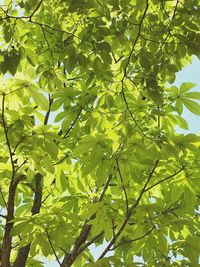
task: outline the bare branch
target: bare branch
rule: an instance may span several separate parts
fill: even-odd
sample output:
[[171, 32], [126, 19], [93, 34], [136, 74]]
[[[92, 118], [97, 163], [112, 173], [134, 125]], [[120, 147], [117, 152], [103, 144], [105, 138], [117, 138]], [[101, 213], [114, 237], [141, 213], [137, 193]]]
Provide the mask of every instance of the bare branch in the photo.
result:
[[118, 171], [122, 185], [123, 191], [125, 196], [126, 204], [126, 215], [128, 215], [129, 211], [128, 197], [127, 194], [124, 184], [124, 183], [121, 171], [118, 160], [117, 158], [116, 161]]
[[139, 240], [142, 239], [150, 234], [155, 228], [155, 226], [153, 226], [150, 230], [143, 235], [134, 239], [128, 240], [125, 241], [118, 244], [111, 249], [110, 250], [110, 251], [114, 250], [120, 246], [122, 245], [131, 243]]
[[110, 182], [112, 178], [112, 175], [109, 175], [105, 183], [101, 194], [98, 201], [100, 201], [98, 202], [102, 201], [103, 198], [105, 194]]
[[[34, 188], [35, 194], [32, 209], [32, 215], [40, 213], [39, 212], [41, 207], [42, 195], [42, 191], [41, 182], [42, 178], [41, 174], [37, 173], [35, 177], [35, 190]], [[25, 246], [20, 248], [18, 251], [18, 252], [17, 256], [13, 265], [13, 267], [25, 267], [26, 265], [26, 263], [30, 249], [31, 242]]]
[[6, 216], [2, 214], [0, 214], [0, 217], [4, 218], [5, 220], [6, 218]]
[[14, 180], [15, 170], [15, 166], [13, 158], [13, 154], [11, 148], [11, 146], [8, 135], [8, 130], [5, 119], [5, 98], [6, 94], [4, 93], [3, 92], [2, 99], [2, 121], [4, 132], [6, 139], [7, 146], [9, 151], [10, 159], [12, 167], [12, 181], [11, 181], [13, 184]]
[[143, 13], [142, 17], [139, 24], [138, 25], [138, 32], [133, 44], [130, 54], [129, 53], [128, 59], [126, 65], [124, 69], [124, 75], [122, 79], [124, 80], [124, 77], [125, 79], [127, 73], [127, 69], [128, 67], [132, 56], [136, 45], [140, 36], [141, 31], [143, 22], [145, 18], [149, 7], [149, 3], [148, 0], [146, 0], [146, 4], [145, 9]]
[[22, 137], [18, 142], [13, 150], [12, 154], [13, 153], [14, 154], [18, 147], [22, 142], [25, 138], [25, 136], [22, 136]]
[[55, 250], [51, 241], [49, 233], [47, 229], [45, 229], [47, 236], [47, 238], [51, 247], [51, 248], [56, 259], [60, 266], [61, 266], [61, 264]]
[[159, 160], [156, 160], [152, 169], [151, 172], [150, 172], [148, 177], [143, 188], [142, 189], [139, 195], [139, 196], [134, 204], [132, 205], [131, 210], [131, 211], [135, 209], [138, 205], [144, 193], [145, 192], [148, 185], [151, 179], [152, 178], [157, 167], [159, 162]]
[[21, 165], [16, 168], [16, 172], [24, 165], [27, 163], [27, 159], [26, 159], [20, 164]]
[[125, 219], [123, 223], [116, 234], [115, 234], [105, 249], [100, 256], [99, 259], [103, 258], [105, 256], [112, 246], [117, 240], [120, 235], [123, 231], [128, 222], [130, 217], [131, 217], [133, 210], [138, 206], [143, 195], [148, 184], [153, 176], [154, 173], [156, 169], [159, 162], [159, 160], [156, 160], [152, 169], [148, 176], [148, 177], [138, 197], [135, 202], [131, 207], [129, 210], [128, 214], [127, 214]]
[[52, 103], [53, 103], [53, 98], [52, 100], [50, 94], [48, 94], [49, 102], [49, 107], [47, 112], [45, 116], [44, 123], [44, 125], [47, 125], [48, 124], [48, 120], [50, 115]]
[[68, 156], [69, 158], [69, 154], [66, 154], [65, 156], [61, 158], [58, 162], [54, 163], [54, 166], [59, 164], [63, 162]]
[[143, 23], [147, 13], [149, 7], [149, 3], [148, 0], [146, 0], [146, 6], [139, 24], [138, 25], [138, 30], [137, 35], [135, 39], [131, 50], [127, 59], [127, 62], [125, 67], [124, 68], [124, 74], [121, 81], [122, 87], [121, 93], [126, 106], [126, 108], [135, 124], [135, 127], [139, 127], [138, 128], [143, 135], [143, 130], [141, 128], [138, 124], [131, 111], [129, 107], [129, 105], [125, 95], [124, 88], [124, 81], [127, 76], [127, 70], [131, 60], [132, 56], [134, 52], [135, 47], [138, 41], [140, 36]]
[[[96, 215], [96, 213], [94, 213], [84, 224], [80, 234], [76, 240], [72, 249], [71, 248], [71, 252], [66, 254], [61, 265], [61, 267], [70, 267], [76, 259], [77, 257], [81, 252], [79, 252], [79, 249], [81, 246], [87, 239], [91, 229], [91, 225], [90, 225], [86, 223], [93, 219], [94, 219]], [[101, 194], [98, 201], [102, 201], [102, 200], [109, 185], [110, 180], [112, 179], [112, 175], [109, 175], [109, 176], [106, 181]]]
[[14, 183], [10, 182], [8, 198], [7, 207], [6, 223], [5, 225], [3, 241], [2, 247], [1, 266], [11, 267], [10, 266], [10, 255], [12, 247], [12, 238], [10, 235], [10, 233], [13, 227], [14, 223], [13, 222], [9, 222], [14, 218], [14, 202], [16, 190], [18, 183], [16, 182]]
[[16, 171], [15, 170], [15, 164], [13, 158], [13, 153], [12, 153], [10, 141], [8, 135], [8, 130], [7, 125], [5, 119], [5, 98], [6, 94], [4, 93], [3, 92], [2, 99], [2, 122], [8, 150], [12, 167], [12, 174], [10, 183], [9, 187], [8, 198], [7, 206], [6, 204], [7, 210], [6, 221], [4, 233], [2, 248], [1, 265], [6, 267], [8, 266], [9, 267], [10, 265], [10, 255], [12, 247], [12, 238], [10, 235], [10, 233], [13, 227], [14, 223], [10, 222], [14, 217], [14, 202], [16, 190], [18, 183], [14, 181]]
[[0, 185], [0, 193], [5, 206], [7, 209], [7, 204], [4, 196]]
[[29, 18], [31, 22], [32, 17], [33, 17], [40, 7], [43, 1], [44, 0], [40, 0], [40, 1], [33, 12], [32, 13], [29, 17]]
[[157, 182], [145, 189], [145, 192], [148, 191], [154, 187], [164, 182], [169, 179], [174, 177], [180, 173], [184, 168], [183, 166], [182, 168], [173, 174], [168, 176], [161, 180]]
[[83, 109], [82, 107], [77, 114], [74, 120], [70, 125], [69, 129], [67, 131], [64, 135], [63, 138], [66, 138], [69, 133], [72, 129], [77, 121]]
[[105, 231], [101, 231], [99, 234], [94, 237], [88, 242], [84, 245], [78, 250], [78, 255], [81, 253], [92, 244], [98, 240], [103, 236], [104, 232]]

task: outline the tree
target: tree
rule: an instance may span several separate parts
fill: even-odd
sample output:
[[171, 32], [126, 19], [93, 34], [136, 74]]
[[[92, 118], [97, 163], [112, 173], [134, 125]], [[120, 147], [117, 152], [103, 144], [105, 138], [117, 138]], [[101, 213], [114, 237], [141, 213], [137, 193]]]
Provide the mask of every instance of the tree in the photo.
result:
[[[200, 136], [193, 134], [181, 134], [176, 132], [175, 126], [188, 129], [187, 123], [182, 116], [183, 107], [200, 116], [200, 93], [193, 90], [194, 84], [185, 81], [180, 88], [172, 85], [175, 79], [175, 73], [191, 62], [192, 55], [200, 56], [200, 29], [199, 25], [200, 13], [200, 0], [101, 0], [70, 0], [66, 1], [60, 0], [4, 0], [0, 7], [1, 49], [0, 54], [1, 86], [0, 93], [1, 103], [0, 144], [1, 158], [0, 169], [1, 241], [1, 267], [44, 266], [42, 262], [44, 258], [55, 259], [61, 267], [134, 266], [198, 266], [200, 243], [199, 214], [200, 184], [199, 180], [200, 170]], [[94, 244], [97, 246], [104, 243], [104, 248], [98, 259], [94, 261], [90, 245]], [[138, 263], [136, 256], [141, 256], [144, 263]]]

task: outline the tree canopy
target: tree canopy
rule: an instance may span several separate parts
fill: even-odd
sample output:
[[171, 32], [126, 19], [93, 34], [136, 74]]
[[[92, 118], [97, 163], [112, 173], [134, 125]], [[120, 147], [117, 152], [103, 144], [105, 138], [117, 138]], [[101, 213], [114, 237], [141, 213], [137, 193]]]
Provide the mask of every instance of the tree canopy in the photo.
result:
[[[48, 266], [44, 259], [54, 260], [62, 267], [123, 267], [146, 266], [150, 267], [171, 266], [198, 266], [200, 246], [199, 210], [200, 198], [200, 136], [196, 134], [181, 134], [176, 132], [176, 126], [188, 130], [187, 121], [181, 116], [184, 108], [195, 114], [200, 116], [200, 92], [194, 91], [195, 84], [185, 80], [179, 88], [173, 85], [177, 73], [191, 62], [193, 54], [200, 58], [200, 0], [52, 0], [3, 0], [0, 5], [0, 69], [1, 73], [0, 100], [1, 119], [0, 128], [0, 204], [1, 208], [0, 223], [1, 267], [37, 267]], [[104, 244], [97, 260], [90, 245], [98, 246]], [[138, 262], [138, 257], [142, 257], [143, 262]]]

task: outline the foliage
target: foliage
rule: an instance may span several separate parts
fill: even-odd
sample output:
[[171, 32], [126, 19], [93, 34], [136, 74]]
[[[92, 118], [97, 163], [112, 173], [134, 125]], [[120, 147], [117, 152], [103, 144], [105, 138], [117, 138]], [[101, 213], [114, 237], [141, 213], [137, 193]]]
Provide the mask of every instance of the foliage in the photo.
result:
[[[194, 84], [186, 82], [179, 88], [172, 85], [175, 79], [175, 73], [191, 62], [192, 55], [200, 56], [200, 29], [199, 25], [200, 13], [200, 0], [194, 0], [75, 0], [39, 0], [5, 0], [0, 9], [0, 20], [1, 40], [0, 44], [1, 96], [0, 152], [1, 158], [0, 168], [1, 242], [1, 266], [6, 267], [43, 266], [42, 259], [55, 259], [61, 267], [152, 266], [197, 266], [200, 248], [199, 215], [200, 136], [193, 134], [178, 134], [175, 130], [176, 125], [188, 130], [187, 122], [182, 117], [183, 107], [200, 116], [200, 93], [193, 90]], [[104, 247], [99, 259], [95, 259], [90, 245], [98, 246], [104, 243]], [[136, 256], [142, 256], [144, 263], [139, 263]]]

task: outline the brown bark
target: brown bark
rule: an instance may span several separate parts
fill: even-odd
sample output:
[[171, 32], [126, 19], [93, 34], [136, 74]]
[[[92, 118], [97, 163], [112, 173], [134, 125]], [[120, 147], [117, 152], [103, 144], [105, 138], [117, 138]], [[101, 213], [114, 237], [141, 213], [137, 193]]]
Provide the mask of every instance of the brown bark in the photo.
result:
[[9, 189], [8, 201], [7, 206], [7, 210], [6, 223], [5, 228], [3, 241], [2, 248], [1, 263], [2, 267], [10, 267], [10, 255], [12, 247], [12, 238], [10, 235], [10, 233], [13, 227], [14, 223], [9, 221], [14, 218], [14, 201], [16, 189], [19, 181], [17, 182], [15, 182], [11, 181]]
[[[87, 224], [87, 222], [95, 218], [96, 214], [96, 213], [90, 217], [84, 225], [82, 229], [80, 234], [76, 240], [74, 245], [70, 253], [66, 254], [62, 262], [61, 267], [69, 267], [73, 264], [77, 257], [80, 253], [81, 249], [81, 247], [86, 241], [89, 235], [91, 229], [91, 225]], [[105, 183], [100, 196], [98, 200], [99, 202], [102, 201], [110, 182], [112, 178], [112, 174], [111, 176], [110, 174]]]
[[[34, 200], [32, 208], [32, 215], [39, 213], [41, 205], [42, 199], [42, 188], [41, 184], [42, 176], [39, 174], [37, 174], [35, 178], [35, 193]], [[16, 259], [13, 265], [13, 267], [25, 267], [27, 259], [29, 254], [31, 243], [30, 243], [25, 246], [20, 248], [17, 255]]]

